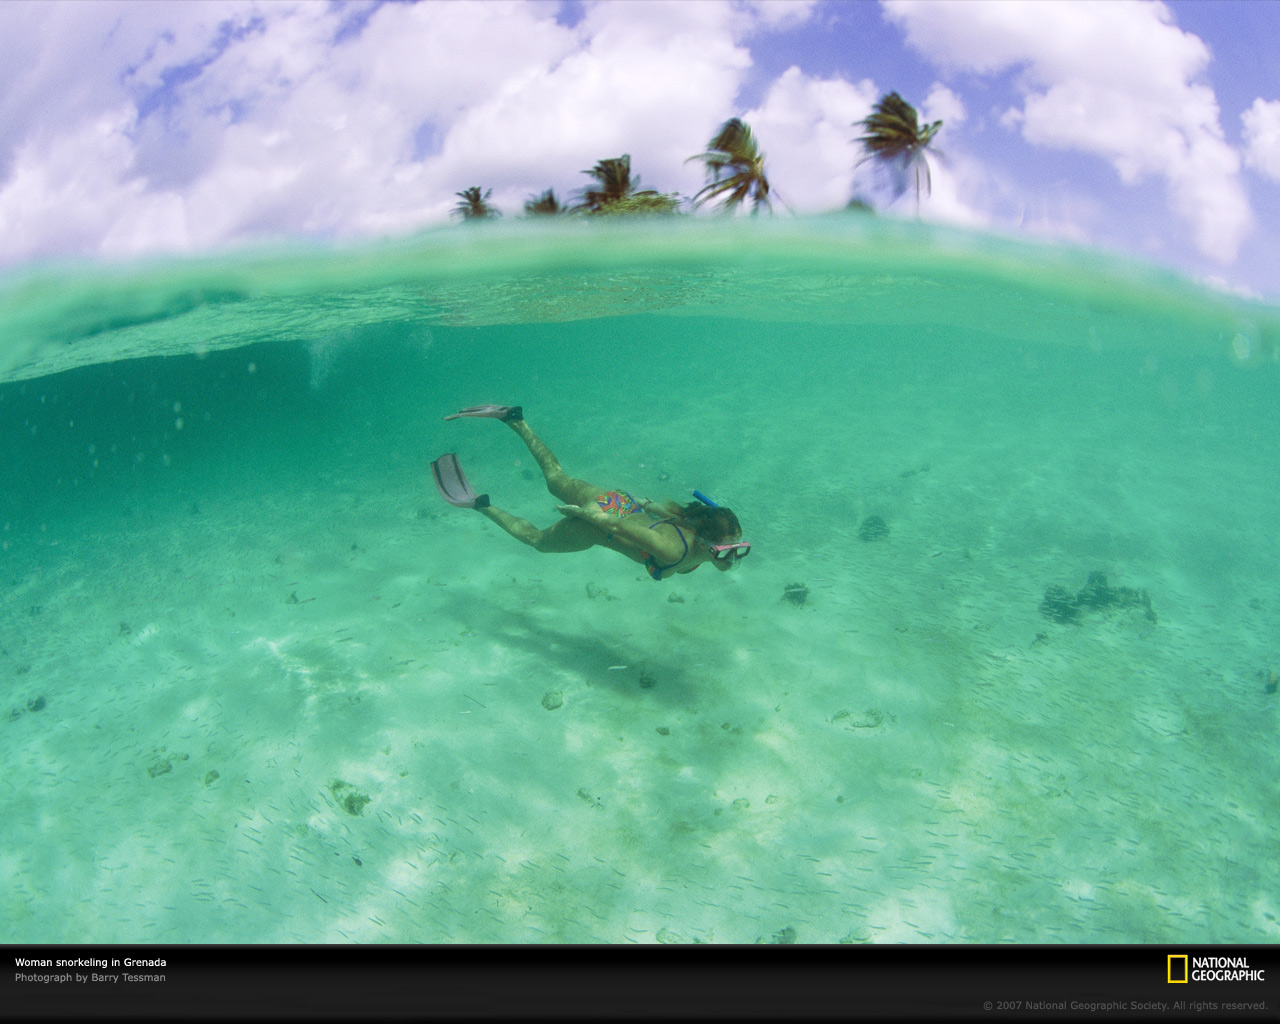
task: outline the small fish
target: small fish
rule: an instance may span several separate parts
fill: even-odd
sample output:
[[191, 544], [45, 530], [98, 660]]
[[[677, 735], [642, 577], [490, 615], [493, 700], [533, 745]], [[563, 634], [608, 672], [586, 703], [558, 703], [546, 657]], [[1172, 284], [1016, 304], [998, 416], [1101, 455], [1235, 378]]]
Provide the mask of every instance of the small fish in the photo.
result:
[[625, 670], [630, 666], [624, 665], [615, 665], [607, 667], [609, 671], [616, 671]]

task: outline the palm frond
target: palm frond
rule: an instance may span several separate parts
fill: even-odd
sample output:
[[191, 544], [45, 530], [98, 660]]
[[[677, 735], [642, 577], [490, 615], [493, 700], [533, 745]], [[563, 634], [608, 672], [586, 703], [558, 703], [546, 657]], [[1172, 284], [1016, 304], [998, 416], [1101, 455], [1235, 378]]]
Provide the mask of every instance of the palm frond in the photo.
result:
[[908, 173], [914, 171], [918, 209], [922, 171], [926, 192], [931, 195], [931, 173], [926, 153], [932, 152], [931, 143], [944, 123], [940, 120], [921, 126], [916, 109], [895, 92], [890, 92], [880, 98], [874, 106], [871, 114], [855, 125], [863, 128], [864, 134], [857, 138], [866, 154], [858, 164], [874, 159], [894, 169], [897, 195], [906, 189], [905, 180]]
[[723, 197], [725, 212], [730, 212], [749, 198], [753, 199], [753, 209], [758, 211], [761, 205], [770, 206], [768, 196], [770, 187], [764, 169], [764, 155], [760, 151], [751, 128], [739, 118], [731, 118], [723, 123], [709, 142], [706, 151], [688, 159], [703, 161], [709, 180], [708, 184], [696, 194], [693, 201], [695, 206]]
[[734, 176], [709, 183], [692, 198], [695, 206], [718, 198], [726, 193], [740, 187], [742, 183], [740, 176]]
[[489, 205], [488, 199], [493, 189], [481, 191], [480, 187], [474, 186], [455, 193], [460, 201], [454, 206], [453, 215], [463, 221], [478, 220], [483, 220], [501, 216], [500, 211]]
[[599, 187], [583, 189], [577, 208], [589, 212], [595, 212], [610, 204], [637, 193], [638, 177], [633, 181], [631, 177], [629, 154], [624, 154], [620, 157], [600, 160], [593, 168], [582, 172], [596, 179]]
[[554, 216], [564, 213], [566, 209], [555, 196], [553, 188], [549, 188], [539, 196], [529, 198], [524, 205], [525, 215], [534, 216]]
[[746, 123], [737, 118], [731, 118], [723, 124], [717, 134], [708, 145], [708, 150], [721, 151], [734, 160], [750, 163], [760, 156], [752, 130]]

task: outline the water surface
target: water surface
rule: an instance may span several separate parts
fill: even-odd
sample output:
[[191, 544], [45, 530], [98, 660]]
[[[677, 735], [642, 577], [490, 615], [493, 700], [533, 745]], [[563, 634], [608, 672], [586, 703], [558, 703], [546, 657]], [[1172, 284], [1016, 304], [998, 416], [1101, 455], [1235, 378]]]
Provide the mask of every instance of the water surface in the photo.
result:
[[[1280, 567], [1274, 496], [1280, 492], [1280, 312], [1100, 255], [843, 216], [803, 221], [460, 229], [352, 248], [255, 251], [123, 266], [47, 266], [0, 281], [0, 780], [2, 916], [14, 941], [1259, 942], [1280, 936], [1269, 864], [1277, 844]], [[451, 450], [498, 506], [547, 526], [558, 516], [525, 449], [500, 423], [440, 418], [477, 402], [517, 403], [572, 474], [656, 498], [706, 491], [739, 513], [753, 555], [727, 575], [707, 569], [658, 584], [616, 554], [540, 555], [434, 494], [426, 463]]]

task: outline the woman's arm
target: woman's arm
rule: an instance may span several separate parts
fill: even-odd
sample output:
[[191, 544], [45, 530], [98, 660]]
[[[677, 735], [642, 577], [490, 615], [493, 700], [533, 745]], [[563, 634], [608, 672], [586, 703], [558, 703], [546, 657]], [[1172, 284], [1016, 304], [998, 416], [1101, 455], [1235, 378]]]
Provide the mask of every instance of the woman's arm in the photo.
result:
[[679, 544], [674, 532], [669, 530], [657, 531], [651, 529], [654, 523], [645, 516], [620, 516], [609, 514], [597, 508], [558, 504], [557, 509], [564, 515], [588, 522], [600, 529], [607, 535], [620, 536], [663, 561], [676, 561], [683, 553], [683, 545]]

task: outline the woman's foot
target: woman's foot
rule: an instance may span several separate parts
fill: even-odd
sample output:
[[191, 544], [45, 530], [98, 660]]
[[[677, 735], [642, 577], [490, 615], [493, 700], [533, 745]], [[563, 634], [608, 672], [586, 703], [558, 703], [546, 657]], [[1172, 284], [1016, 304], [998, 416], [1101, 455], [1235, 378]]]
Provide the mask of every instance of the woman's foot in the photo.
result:
[[510, 407], [490, 404], [465, 408], [456, 414], [449, 415], [444, 417], [445, 421], [466, 417], [474, 417], [495, 418], [507, 423], [523, 419], [522, 407], [518, 406]]

